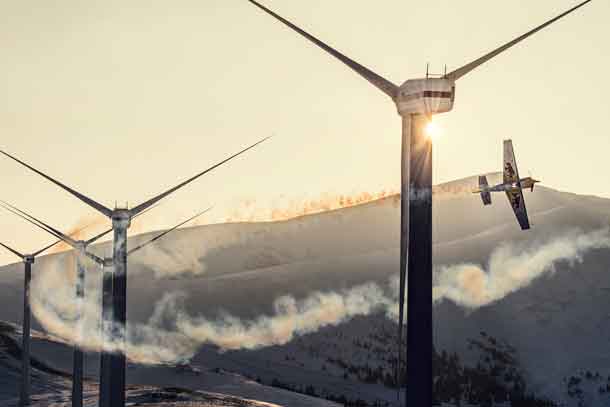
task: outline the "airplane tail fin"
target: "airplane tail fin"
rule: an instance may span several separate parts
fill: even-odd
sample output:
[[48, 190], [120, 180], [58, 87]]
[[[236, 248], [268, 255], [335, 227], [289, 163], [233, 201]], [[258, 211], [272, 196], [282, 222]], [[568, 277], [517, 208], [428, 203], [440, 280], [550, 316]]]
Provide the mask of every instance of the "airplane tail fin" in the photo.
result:
[[479, 176], [479, 191], [484, 205], [489, 205], [492, 203], [491, 200], [491, 195], [489, 191], [488, 190], [488, 182], [486, 176]]

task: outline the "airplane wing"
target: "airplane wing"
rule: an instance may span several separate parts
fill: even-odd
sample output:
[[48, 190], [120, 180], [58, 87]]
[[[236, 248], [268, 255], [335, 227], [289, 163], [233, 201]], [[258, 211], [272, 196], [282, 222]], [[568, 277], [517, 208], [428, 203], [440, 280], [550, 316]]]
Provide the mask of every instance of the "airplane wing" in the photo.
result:
[[504, 140], [503, 163], [503, 177], [504, 183], [512, 183], [519, 182], [519, 175], [516, 161], [513, 149], [512, 140]]
[[530, 226], [526, 208], [522, 191], [523, 190], [517, 189], [514, 190], [506, 191], [506, 194], [513, 210], [522, 230], [530, 229]]

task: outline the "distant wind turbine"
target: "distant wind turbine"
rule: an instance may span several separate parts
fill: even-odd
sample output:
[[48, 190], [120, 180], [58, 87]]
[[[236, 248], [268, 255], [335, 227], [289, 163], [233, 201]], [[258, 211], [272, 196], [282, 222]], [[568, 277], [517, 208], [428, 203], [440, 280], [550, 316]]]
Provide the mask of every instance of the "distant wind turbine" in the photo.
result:
[[399, 329], [398, 337], [399, 353], [397, 368], [397, 386], [400, 368], [406, 273], [408, 268], [407, 382], [409, 386], [406, 402], [409, 406], [432, 406], [432, 203], [432, 141], [425, 136], [425, 128], [432, 115], [452, 111], [454, 103], [456, 81], [487, 61], [591, 1], [584, 1], [541, 25], [477, 59], [449, 73], [434, 77], [427, 74], [425, 78], [409, 80], [398, 86], [353, 60], [254, 0], [248, 1], [342, 62], [388, 96], [395, 103], [398, 113], [402, 118], [401, 209]]
[[31, 380], [30, 371], [30, 360], [31, 358], [30, 351], [31, 314], [29, 298], [30, 294], [31, 269], [36, 257], [57, 244], [62, 240], [58, 240], [31, 254], [23, 254], [15, 249], [10, 247], [0, 241], [0, 245], [21, 259], [24, 264], [24, 308], [22, 320], [22, 380], [20, 392], [20, 406], [26, 406], [30, 405], [30, 384]]
[[20, 391], [20, 406], [28, 406], [30, 403], [30, 334], [31, 312], [29, 304], [30, 285], [31, 277], [31, 267], [35, 260], [35, 257], [60, 242], [57, 241], [31, 254], [23, 254], [5, 244], [0, 242], [0, 245], [22, 259], [24, 266], [24, 308], [22, 322], [22, 383]]
[[[127, 230], [131, 223], [132, 218], [172, 193], [227, 162], [260, 144], [271, 137], [266, 137], [261, 140], [158, 195], [132, 208], [119, 208], [111, 209], [82, 194], [17, 158], [1, 150], [0, 153], [17, 162], [68, 192], [96, 210], [111, 219], [114, 232], [113, 245], [113, 262], [112, 283], [110, 287], [103, 287], [112, 289], [112, 316], [115, 327], [125, 327], [126, 315]], [[102, 353], [101, 358], [99, 407], [123, 407], [125, 403], [125, 374], [126, 360], [123, 352]], [[124, 332], [120, 329], [117, 333], [119, 343], [125, 343]]]
[[[112, 259], [108, 258], [101, 258], [92, 253], [87, 251], [87, 246], [97, 240], [111, 231], [112, 229], [105, 231], [86, 241], [78, 241], [74, 239], [55, 228], [10, 204], [0, 200], [0, 205], [4, 206], [9, 211], [50, 234], [56, 237], [62, 241], [74, 248], [76, 252], [77, 264], [77, 301], [81, 301], [81, 305], [84, 298], [84, 286], [85, 268], [81, 258], [86, 257], [98, 264], [103, 270], [103, 285], [111, 281], [107, 276], [105, 269], [112, 265]], [[82, 351], [76, 343], [74, 348], [73, 367], [72, 407], [82, 407], [83, 403], [83, 370], [84, 360]], [[131, 249], [127, 253], [128, 256], [162, 238], [176, 229], [209, 211], [211, 207], [198, 213]], [[102, 342], [111, 333], [105, 322], [109, 320], [104, 315], [104, 301], [102, 301]], [[107, 302], [106, 306], [109, 308], [111, 304]], [[137, 215], [145, 213], [144, 211]], [[82, 287], [79, 291], [79, 286]]]
[[[12, 205], [4, 201], [0, 200], [0, 205], [9, 211], [41, 229], [60, 239], [53, 244], [56, 244], [62, 241], [72, 246], [76, 251], [76, 294], [78, 313], [82, 312], [82, 306], [85, 294], [84, 290], [85, 286], [85, 267], [83, 261], [83, 256], [88, 257], [99, 264], [99, 259], [95, 256], [88, 256], [87, 247], [105, 236], [112, 231], [112, 227], [87, 240], [76, 240], [71, 237], [43, 224], [32, 216]], [[83, 403], [83, 374], [84, 358], [82, 350], [75, 344], [73, 351], [72, 407], [82, 407]], [[104, 284], [108, 287], [111, 282], [110, 273], [104, 273]], [[102, 302], [102, 309], [106, 306], [109, 310], [112, 304], [107, 300], [112, 297], [106, 296], [106, 303]], [[154, 208], [158, 205], [154, 205], [141, 212], [137, 216], [141, 215], [149, 210]], [[105, 264], [100, 264], [102, 268], [106, 265], [111, 264], [111, 261], [105, 260]], [[51, 233], [51, 229], [58, 233]]]

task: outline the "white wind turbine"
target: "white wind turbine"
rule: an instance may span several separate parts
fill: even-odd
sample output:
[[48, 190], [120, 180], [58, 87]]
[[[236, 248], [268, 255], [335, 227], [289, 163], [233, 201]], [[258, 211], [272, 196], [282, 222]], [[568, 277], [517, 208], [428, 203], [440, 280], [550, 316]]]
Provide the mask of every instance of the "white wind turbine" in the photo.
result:
[[[118, 343], [124, 343], [124, 329], [126, 321], [127, 269], [127, 231], [134, 217], [172, 193], [270, 138], [267, 137], [240, 151], [160, 194], [132, 208], [119, 208], [111, 209], [84, 195], [17, 158], [1, 150], [0, 153], [24, 166], [73, 195], [80, 200], [112, 220], [112, 227], [114, 231], [112, 264], [113, 268], [111, 284], [104, 284], [103, 289], [111, 289], [113, 327], [124, 327], [116, 333]], [[101, 358], [100, 381], [100, 407], [123, 407], [125, 403], [125, 376], [126, 360], [124, 352], [102, 352]], [[107, 291], [102, 295], [108, 295]]]
[[[76, 259], [76, 270], [75, 291], [77, 306], [77, 312], [82, 312], [81, 307], [85, 297], [85, 270], [84, 256], [95, 262], [102, 267], [107, 269], [103, 272], [103, 282], [108, 288], [111, 281], [111, 274], [107, 272], [108, 266], [112, 266], [112, 259], [102, 259], [88, 252], [87, 247], [91, 245], [112, 231], [112, 227], [86, 240], [77, 240], [43, 223], [27, 213], [12, 205], [4, 201], [0, 200], [0, 205], [9, 211], [59, 239], [53, 245], [63, 241], [75, 249]], [[72, 407], [82, 407], [83, 403], [83, 383], [84, 355], [82, 350], [78, 346], [74, 346], [73, 353], [72, 394], [71, 399]], [[106, 295], [102, 304], [102, 309], [109, 309], [112, 304], [108, 300], [112, 298]], [[155, 205], [139, 213], [138, 217], [158, 205]], [[29, 290], [28, 297], [24, 305], [29, 310]], [[29, 278], [26, 278], [26, 287], [29, 287]], [[35, 254], [42, 253], [43, 249]], [[29, 321], [27, 324], [29, 333]], [[24, 380], [28, 376], [24, 374]], [[21, 387], [26, 388], [25, 384]], [[24, 326], [26, 325], [24, 317]]]
[[535, 33], [586, 4], [592, 0], [584, 1], [552, 19], [477, 59], [451, 72], [440, 76], [411, 79], [398, 86], [348, 57], [254, 0], [248, 1], [298, 33], [346, 65], [388, 96], [393, 101], [402, 120], [401, 209], [399, 322], [399, 354], [397, 366], [397, 379], [400, 368], [405, 282], [408, 290], [407, 325], [407, 382], [411, 390], [407, 392], [406, 403], [410, 406], [432, 406], [432, 354], [433, 350], [432, 331], [432, 142], [425, 134], [425, 127], [432, 115], [451, 111], [454, 105], [456, 81], [476, 68]]

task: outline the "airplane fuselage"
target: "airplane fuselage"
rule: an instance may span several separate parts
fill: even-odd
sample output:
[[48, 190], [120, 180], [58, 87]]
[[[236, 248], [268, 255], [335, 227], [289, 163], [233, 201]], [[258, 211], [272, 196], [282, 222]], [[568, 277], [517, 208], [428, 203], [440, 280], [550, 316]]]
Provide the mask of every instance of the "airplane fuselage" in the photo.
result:
[[481, 189], [482, 191], [491, 192], [510, 192], [517, 191], [520, 189], [532, 189], [534, 185], [537, 181], [530, 177], [528, 177], [519, 179], [519, 183], [515, 182], [510, 182], [498, 184], [497, 185]]

